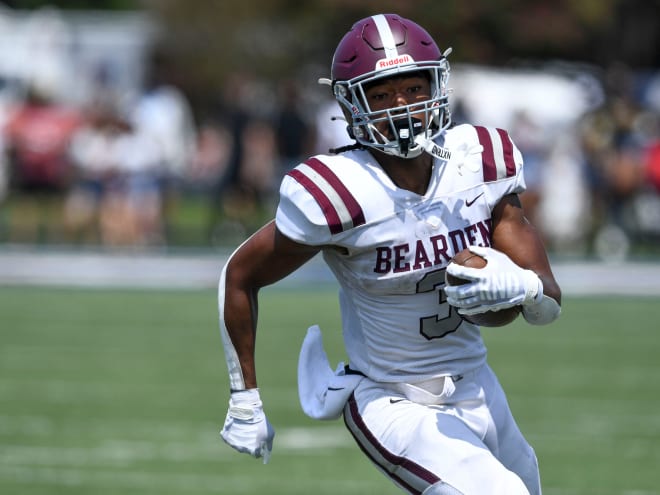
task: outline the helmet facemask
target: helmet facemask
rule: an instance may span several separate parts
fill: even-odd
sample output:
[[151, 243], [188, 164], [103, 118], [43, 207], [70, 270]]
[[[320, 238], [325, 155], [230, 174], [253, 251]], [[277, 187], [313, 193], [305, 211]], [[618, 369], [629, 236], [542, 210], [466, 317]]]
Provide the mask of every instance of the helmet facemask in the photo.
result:
[[[376, 149], [384, 153], [402, 158], [415, 158], [423, 152], [425, 143], [431, 141], [449, 126], [451, 121], [448, 100], [447, 84], [450, 70], [447, 60], [443, 56], [441, 60], [406, 64], [387, 70], [375, 70], [346, 81], [334, 81], [333, 88], [336, 99], [347, 111], [349, 122], [349, 131], [360, 145]], [[366, 97], [366, 87], [388, 77], [403, 77], [415, 75], [422, 72], [430, 78], [431, 93], [429, 99], [407, 105], [372, 111]], [[390, 138], [378, 130], [377, 124], [387, 122]]]

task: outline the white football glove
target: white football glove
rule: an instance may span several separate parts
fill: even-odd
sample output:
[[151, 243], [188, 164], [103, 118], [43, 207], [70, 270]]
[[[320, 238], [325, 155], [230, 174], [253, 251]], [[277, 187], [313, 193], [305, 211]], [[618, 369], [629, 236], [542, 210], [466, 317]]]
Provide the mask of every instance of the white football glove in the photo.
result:
[[489, 311], [496, 311], [520, 305], [528, 305], [537, 303], [543, 296], [543, 285], [537, 274], [531, 270], [523, 269], [512, 261], [506, 254], [489, 247], [469, 246], [470, 251], [486, 259], [487, 265], [481, 269], [462, 266], [451, 262], [447, 267], [446, 274], [469, 281], [469, 283], [454, 286], [444, 285], [448, 303], [457, 308], [459, 313], [463, 315], [470, 315], [479, 314]]
[[233, 392], [229, 401], [229, 408], [221, 434], [222, 439], [237, 451], [251, 455], [257, 458], [263, 457], [264, 464], [268, 463], [272, 448], [275, 431], [268, 421], [263, 410], [263, 405], [257, 388]]

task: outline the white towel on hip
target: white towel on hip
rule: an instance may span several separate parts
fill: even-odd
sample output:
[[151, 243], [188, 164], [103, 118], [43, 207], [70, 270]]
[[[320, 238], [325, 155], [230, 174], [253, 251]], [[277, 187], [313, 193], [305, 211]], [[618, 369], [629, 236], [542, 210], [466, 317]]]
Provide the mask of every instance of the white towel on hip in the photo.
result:
[[301, 346], [298, 363], [298, 390], [301, 406], [306, 415], [314, 419], [330, 420], [339, 418], [348, 399], [355, 388], [364, 376], [357, 374], [346, 374], [344, 362], [340, 362], [334, 372], [330, 366], [327, 355], [323, 346], [321, 330], [317, 324], [309, 328]]

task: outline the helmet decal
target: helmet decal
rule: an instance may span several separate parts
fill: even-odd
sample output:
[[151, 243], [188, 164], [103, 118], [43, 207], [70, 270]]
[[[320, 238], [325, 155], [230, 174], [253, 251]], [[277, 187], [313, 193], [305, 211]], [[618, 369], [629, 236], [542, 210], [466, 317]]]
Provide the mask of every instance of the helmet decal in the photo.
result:
[[414, 61], [412, 57], [406, 54], [404, 55], [381, 59], [376, 62], [375, 70], [390, 68], [396, 66], [409, 63], [413, 63]]

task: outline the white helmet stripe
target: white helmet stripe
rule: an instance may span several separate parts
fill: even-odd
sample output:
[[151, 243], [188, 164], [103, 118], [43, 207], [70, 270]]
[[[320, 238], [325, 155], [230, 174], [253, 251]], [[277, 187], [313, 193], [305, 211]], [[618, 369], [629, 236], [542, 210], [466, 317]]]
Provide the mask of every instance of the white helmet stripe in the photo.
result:
[[398, 56], [398, 52], [392, 31], [386, 18], [383, 14], [372, 16], [385, 50], [385, 58], [393, 58]]

